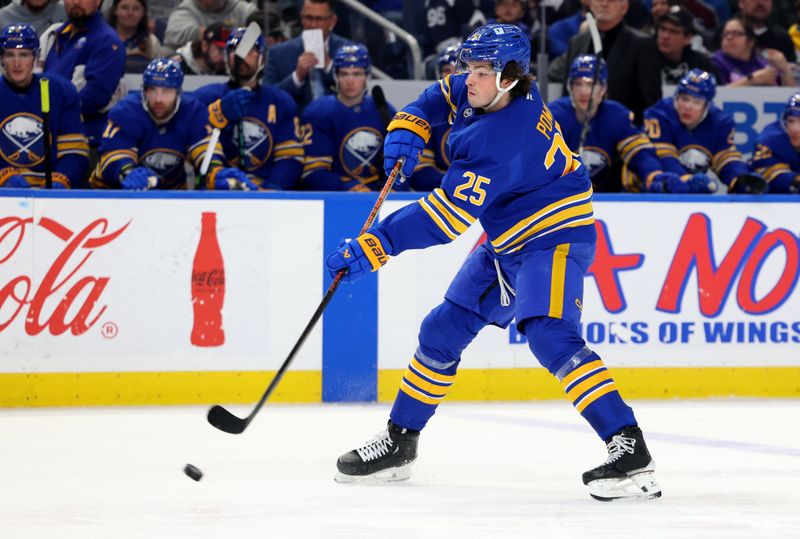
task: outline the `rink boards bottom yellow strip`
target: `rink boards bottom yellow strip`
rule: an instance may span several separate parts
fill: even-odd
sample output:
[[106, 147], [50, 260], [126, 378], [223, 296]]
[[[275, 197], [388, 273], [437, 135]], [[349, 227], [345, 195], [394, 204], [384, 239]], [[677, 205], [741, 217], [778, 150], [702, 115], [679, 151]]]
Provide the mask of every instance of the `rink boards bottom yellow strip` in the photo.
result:
[[[683, 367], [667, 368], [612, 368], [610, 370], [623, 397], [627, 399], [658, 399], [724, 397], [743, 397], [800, 398], [800, 367], [747, 367], [725, 368], [718, 367], [698, 368]], [[562, 387], [544, 368], [516, 369], [459, 369], [455, 382], [446, 400], [477, 401], [503, 401], [565, 399]], [[389, 402], [394, 401], [404, 370], [384, 370], [379, 372], [378, 389], [378, 401]]]
[[[43, 373], [31, 374], [0, 374], [0, 407], [100, 406], [111, 405], [159, 405], [233, 403], [252, 403], [260, 398], [276, 372], [260, 371], [233, 372], [200, 372]], [[322, 375], [320, 371], [297, 371], [286, 373], [269, 401], [299, 403], [320, 402], [322, 391]]]

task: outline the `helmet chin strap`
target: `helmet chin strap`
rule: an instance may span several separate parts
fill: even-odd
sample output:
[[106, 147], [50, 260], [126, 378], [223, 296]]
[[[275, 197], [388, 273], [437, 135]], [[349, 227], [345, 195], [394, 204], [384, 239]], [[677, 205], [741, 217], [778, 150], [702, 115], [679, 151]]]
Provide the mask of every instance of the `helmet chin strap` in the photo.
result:
[[181, 101], [181, 92], [179, 91], [176, 97], [175, 105], [172, 111], [163, 119], [158, 119], [154, 116], [149, 107], [145, 94], [143, 89], [141, 94], [143, 107], [147, 112], [153, 121], [158, 125], [163, 125], [169, 122], [175, 115], [178, 112]]
[[498, 103], [502, 96], [514, 88], [519, 81], [519, 79], [515, 80], [505, 89], [501, 87], [501, 72], [497, 71], [496, 74], [496, 88], [498, 92], [494, 99], [490, 102], [487, 106], [483, 107], [487, 112]]

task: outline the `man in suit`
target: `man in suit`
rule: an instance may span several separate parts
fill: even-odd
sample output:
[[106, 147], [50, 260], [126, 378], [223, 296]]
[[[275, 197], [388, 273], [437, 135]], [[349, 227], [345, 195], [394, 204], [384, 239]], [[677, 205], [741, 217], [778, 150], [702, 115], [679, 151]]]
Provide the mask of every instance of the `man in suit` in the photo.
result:
[[[653, 60], [657, 55], [657, 50], [652, 39], [626, 25], [623, 21], [629, 7], [628, 0], [591, 0], [591, 11], [595, 16], [602, 43], [602, 56], [607, 62], [609, 74], [608, 83], [608, 97], [621, 103], [635, 113], [636, 123], [641, 123], [643, 111], [662, 97], [660, 67], [658, 62]], [[596, 53], [589, 32], [583, 31], [571, 39], [567, 53], [552, 64], [549, 73], [551, 80], [565, 81], [567, 68], [576, 56]]]
[[349, 43], [346, 39], [332, 33], [337, 21], [333, 5], [334, 0], [305, 0], [301, 13], [301, 23], [304, 30], [322, 29], [325, 42], [325, 67], [321, 69], [314, 67], [317, 63], [317, 57], [311, 52], [304, 52], [302, 35], [270, 48], [263, 83], [276, 86], [290, 94], [298, 104], [298, 113], [314, 99], [333, 92], [334, 83], [332, 71], [332, 57], [339, 48]]

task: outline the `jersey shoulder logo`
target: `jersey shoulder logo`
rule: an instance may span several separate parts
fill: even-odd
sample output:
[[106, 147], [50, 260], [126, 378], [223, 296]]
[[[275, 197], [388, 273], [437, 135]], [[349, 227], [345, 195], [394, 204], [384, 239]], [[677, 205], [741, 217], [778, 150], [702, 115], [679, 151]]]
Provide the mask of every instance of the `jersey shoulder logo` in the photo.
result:
[[378, 130], [367, 126], [362, 126], [352, 130], [343, 137], [340, 149], [340, 161], [346, 173], [352, 177], [364, 182], [370, 182], [378, 179], [378, 163], [373, 162], [381, 149], [383, 142], [383, 136]]
[[41, 118], [31, 113], [19, 113], [10, 116], [0, 124], [0, 154], [6, 162], [13, 166], [20, 167], [33, 167], [44, 161], [44, 131]]

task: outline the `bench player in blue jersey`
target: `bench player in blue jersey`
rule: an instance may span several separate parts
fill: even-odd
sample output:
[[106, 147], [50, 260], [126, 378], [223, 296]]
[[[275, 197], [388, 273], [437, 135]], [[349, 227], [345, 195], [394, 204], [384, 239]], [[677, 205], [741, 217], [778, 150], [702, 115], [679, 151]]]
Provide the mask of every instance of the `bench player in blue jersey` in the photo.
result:
[[[713, 101], [716, 91], [716, 81], [713, 75], [698, 69], [692, 69], [680, 80], [673, 97], [664, 98], [644, 111], [644, 125], [646, 133], [653, 142], [664, 170], [680, 175], [685, 184], [665, 184], [665, 191], [674, 193], [693, 192], [699, 193], [716, 191], [715, 182], [709, 182], [705, 175], [715, 174], [733, 193], [753, 193], [762, 192], [766, 185], [763, 179], [753, 174], [734, 144], [734, 123], [732, 117], [715, 106]], [[624, 179], [629, 190], [641, 189], [641, 179], [634, 178]]]
[[769, 184], [769, 193], [800, 193], [800, 92], [790, 96], [779, 121], [768, 124], [756, 140], [755, 149], [750, 165], [753, 170], [764, 177]]
[[247, 173], [251, 181], [263, 189], [286, 190], [297, 188], [302, 167], [303, 153], [302, 134], [294, 100], [289, 94], [278, 88], [260, 83], [265, 59], [266, 49], [263, 37], [259, 36], [255, 45], [236, 70], [235, 51], [245, 34], [246, 28], [236, 28], [231, 33], [226, 43], [226, 62], [230, 79], [225, 83], [214, 83], [204, 86], [193, 92], [193, 97], [208, 107], [210, 124], [221, 130], [220, 140], [227, 162], [236, 166]]
[[[367, 83], [370, 72], [371, 62], [367, 49], [361, 44], [349, 44], [338, 49], [334, 54], [332, 69], [336, 83], [336, 94], [320, 97], [306, 107], [302, 116], [306, 145], [302, 181], [303, 189], [321, 191], [360, 191], [379, 190], [383, 185], [381, 156], [386, 122], [372, 97], [367, 94]], [[394, 115], [395, 109], [387, 103], [386, 121]]]
[[34, 64], [39, 53], [39, 39], [34, 28], [26, 24], [9, 24], [0, 31], [0, 51], [3, 68], [3, 76], [0, 80], [0, 187], [14, 187], [18, 188], [39, 187], [45, 185], [45, 137], [50, 137], [53, 142], [51, 156], [53, 188], [68, 188], [83, 182], [88, 166], [88, 143], [80, 116], [80, 105], [77, 92], [68, 81], [57, 75], [48, 75], [51, 107], [49, 118], [49, 133], [45, 133], [41, 103], [40, 74], [33, 74]]
[[[681, 178], [672, 173], [664, 173], [651, 142], [641, 130], [633, 124], [633, 113], [618, 102], [606, 99], [608, 72], [605, 60], [600, 58], [598, 66], [596, 55], [580, 55], [574, 59], [569, 71], [567, 87], [569, 94], [554, 101], [548, 105], [560, 127], [565, 140], [570, 148], [579, 149], [584, 125], [588, 114], [589, 126], [582, 150], [581, 159], [589, 174], [595, 191], [621, 192], [621, 170], [623, 165], [634, 171], [638, 177], [647, 179], [648, 185], [659, 185], [672, 182], [681, 182]], [[587, 112], [591, 98], [592, 110]], [[592, 83], [597, 72], [597, 81]]]
[[342, 455], [337, 462], [339, 482], [369, 478], [404, 479], [416, 457], [418, 436], [456, 380], [462, 351], [487, 324], [505, 327], [514, 319], [536, 357], [561, 383], [569, 399], [607, 445], [607, 462], [582, 475], [591, 495], [602, 500], [632, 497], [653, 498], [662, 493], [654, 477], [654, 466], [631, 408], [624, 403], [610, 374], [597, 353], [589, 349], [579, 333], [584, 276], [593, 259], [596, 239], [590, 179], [578, 156], [572, 152], [529, 77], [530, 47], [527, 37], [514, 25], [490, 24], [475, 30], [462, 45], [461, 58], [468, 72], [447, 77], [431, 86], [393, 118], [384, 148], [387, 169], [404, 157], [403, 174], [411, 174], [430, 134], [431, 126], [453, 120], [450, 153], [452, 161], [439, 189], [392, 214], [354, 240], [345, 242], [325, 260], [331, 274], [347, 268], [346, 281], [379, 269], [390, 256], [452, 241], [478, 219], [489, 239], [469, 256], [449, 287], [442, 302], [422, 321], [418, 346], [403, 377], [386, 430], [364, 446]]
[[[181, 93], [183, 76], [180, 66], [174, 59], [158, 58], [150, 61], [143, 74], [143, 91], [130, 94], [112, 108], [101, 140], [99, 161], [91, 179], [92, 185], [97, 188], [120, 188], [128, 190], [167, 189], [185, 189], [187, 181], [185, 167], [187, 160], [198, 172], [210, 140], [206, 108], [194, 99]], [[225, 190], [233, 188], [258, 189], [241, 170], [223, 167], [221, 151], [217, 149], [208, 172], [199, 187]]]

